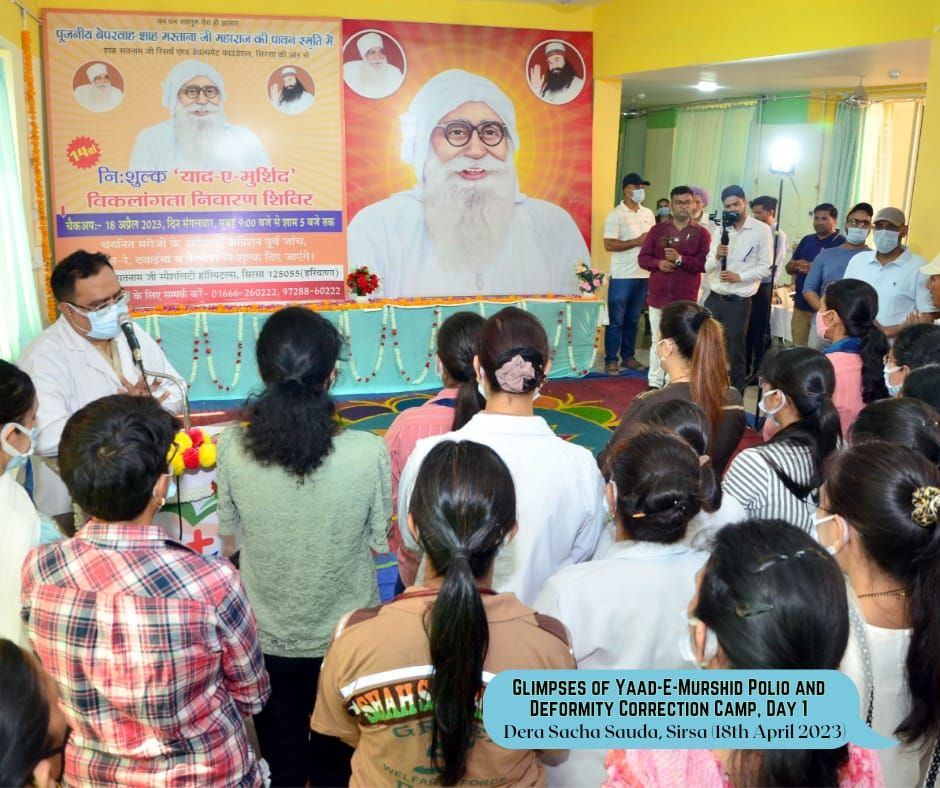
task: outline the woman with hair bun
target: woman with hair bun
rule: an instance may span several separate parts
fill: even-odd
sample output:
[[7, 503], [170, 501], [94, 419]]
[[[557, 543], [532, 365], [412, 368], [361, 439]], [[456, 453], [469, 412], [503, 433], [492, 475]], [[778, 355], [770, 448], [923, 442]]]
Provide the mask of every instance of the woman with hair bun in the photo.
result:
[[[459, 429], [483, 407], [484, 401], [477, 390], [476, 378], [473, 363], [479, 332], [485, 319], [477, 313], [462, 311], [449, 316], [441, 325], [437, 334], [436, 369], [445, 387], [420, 407], [410, 407], [396, 417], [384, 435], [391, 463], [393, 508], [397, 506], [398, 489], [401, 472], [418, 439]], [[401, 588], [413, 583], [417, 573], [419, 557], [402, 546], [399, 535], [395, 533]]]
[[[695, 588], [695, 575], [708, 556], [683, 543], [690, 521], [698, 514], [711, 488], [705, 475], [714, 475], [704, 469], [697, 453], [681, 438], [663, 428], [640, 428], [609, 451], [607, 497], [615, 521], [616, 543], [592, 561], [565, 568], [548, 580], [534, 604], [535, 609], [561, 620], [569, 628], [573, 653], [580, 669], [679, 669], [688, 667], [673, 645], [686, 628], [681, 616]], [[598, 785], [604, 778], [603, 751], [572, 750], [567, 761], [549, 770], [549, 785]]]
[[850, 429], [849, 438], [850, 445], [857, 446], [874, 441], [882, 441], [911, 448], [935, 465], [940, 465], [940, 414], [924, 401], [906, 396], [901, 398], [893, 398], [872, 403], [863, 409]]
[[[471, 440], [492, 447], [512, 471], [518, 507], [519, 535], [496, 560], [494, 589], [514, 592], [524, 604], [531, 604], [549, 576], [562, 567], [592, 559], [605, 532], [604, 483], [591, 452], [556, 436], [543, 418], [534, 414], [533, 402], [551, 367], [549, 344], [544, 328], [535, 316], [515, 307], [506, 307], [489, 318], [481, 329], [474, 365], [478, 384], [486, 399], [486, 407], [459, 430], [418, 441], [401, 475], [398, 506], [399, 522], [405, 522], [411, 491], [422, 461], [434, 445], [443, 440]], [[408, 549], [418, 549], [418, 544], [403, 530], [402, 535]]]
[[858, 685], [862, 719], [881, 735], [901, 741], [897, 746], [878, 751], [887, 785], [920, 786], [929, 770], [935, 779], [940, 761], [940, 615], [940, 469], [907, 447], [871, 441], [836, 456], [823, 487], [815, 524], [818, 542], [833, 556], [845, 575], [849, 591], [852, 632], [841, 668]]
[[513, 669], [574, 669], [565, 628], [559, 621], [534, 612], [509, 593], [492, 592], [495, 555], [514, 535], [517, 508], [512, 475], [495, 451], [472, 441], [442, 440], [427, 452], [415, 480], [405, 521], [407, 529], [427, 555], [425, 580], [381, 607], [353, 611], [339, 622], [325, 660], [311, 726], [318, 733], [339, 737], [354, 748], [351, 787], [389, 785], [394, 775], [399, 785], [542, 785], [545, 779], [542, 763], [558, 761], [564, 753], [496, 746], [482, 730], [483, 691], [495, 672]]
[[750, 517], [781, 519], [809, 531], [816, 502], [814, 497], [821, 481], [824, 463], [836, 448], [841, 436], [840, 421], [832, 399], [835, 386], [835, 376], [832, 364], [822, 353], [805, 347], [791, 347], [764, 358], [761, 381], [762, 393], [759, 406], [780, 429], [767, 443], [744, 450], [735, 457], [723, 480], [723, 493], [738, 501]]
[[307, 725], [313, 708], [320, 666], [336, 621], [351, 608], [379, 603], [379, 596], [372, 550], [387, 552], [391, 500], [389, 456], [381, 438], [362, 430], [340, 430], [329, 390], [335, 378], [341, 342], [338, 331], [329, 321], [307, 308], [289, 307], [270, 315], [259, 335], [256, 354], [264, 390], [248, 404], [247, 424], [226, 428], [218, 443], [218, 509], [220, 528], [227, 552], [234, 551], [236, 534], [241, 536], [240, 568], [248, 598], [256, 615], [265, 666], [271, 678], [272, 696], [254, 721], [263, 754], [272, 770], [272, 785], [339, 784], [348, 781], [350, 750], [334, 739], [314, 734], [308, 741]]
[[[702, 408], [708, 418], [712, 436], [711, 459], [716, 474], [722, 475], [744, 432], [746, 423], [741, 394], [731, 387], [727, 372], [727, 358], [722, 325], [713, 318], [709, 310], [691, 301], [676, 301], [663, 308], [660, 325], [660, 339], [651, 349], [651, 353], [656, 353], [670, 380], [664, 388], [643, 393], [636, 397], [624, 413], [617, 430], [608, 445], [612, 446], [623, 437], [632, 424], [643, 421], [647, 409], [661, 402], [675, 399], [690, 400]], [[598, 460], [603, 464], [604, 454]]]
[[847, 434], [850, 426], [866, 403], [870, 403], [888, 396], [883, 374], [883, 359], [889, 348], [889, 342], [875, 320], [878, 310], [878, 294], [868, 282], [854, 279], [844, 279], [831, 283], [825, 290], [815, 317], [817, 334], [830, 344], [823, 351], [832, 363], [835, 374], [835, 386], [833, 401], [839, 414], [843, 434]]
[[[836, 670], [850, 634], [844, 582], [836, 564], [808, 534], [781, 520], [751, 520], [727, 526], [715, 535], [711, 556], [697, 576], [695, 590], [687, 608], [686, 627], [678, 641], [678, 650], [700, 668], [726, 670]], [[883, 788], [877, 753], [848, 744], [829, 749], [764, 749], [610, 750], [607, 756], [605, 788], [722, 788], [758, 786], [838, 786], [842, 788]]]

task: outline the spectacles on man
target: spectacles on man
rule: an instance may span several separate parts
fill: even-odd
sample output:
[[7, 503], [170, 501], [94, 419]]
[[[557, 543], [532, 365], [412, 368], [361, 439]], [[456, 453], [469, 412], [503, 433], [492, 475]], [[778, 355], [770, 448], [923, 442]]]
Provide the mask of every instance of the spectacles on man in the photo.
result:
[[[694, 202], [690, 199], [685, 200], [672, 200], [672, 204], [676, 206], [686, 207], [691, 206]], [[668, 207], [666, 204], [662, 207]]]
[[502, 142], [507, 132], [507, 126], [494, 121], [489, 121], [476, 125], [463, 121], [455, 121], [433, 127], [442, 129], [445, 140], [454, 147], [463, 147], [470, 142], [474, 130], [483, 144], [489, 147], [494, 147]]
[[89, 306], [85, 306], [66, 301], [64, 302], [86, 314], [91, 314], [100, 312], [114, 305], [123, 305], [127, 303], [129, 299], [128, 293], [122, 288], [118, 293], [102, 302], [98, 302]]
[[218, 87], [211, 85], [201, 86], [191, 85], [181, 89], [181, 93], [191, 100], [195, 100], [199, 98], [200, 94], [204, 95], [208, 99], [213, 99], [219, 96], [220, 92]]
[[858, 227], [868, 229], [870, 229], [872, 225], [871, 221], [867, 219], [859, 219], [849, 218], [846, 223], [848, 227]]

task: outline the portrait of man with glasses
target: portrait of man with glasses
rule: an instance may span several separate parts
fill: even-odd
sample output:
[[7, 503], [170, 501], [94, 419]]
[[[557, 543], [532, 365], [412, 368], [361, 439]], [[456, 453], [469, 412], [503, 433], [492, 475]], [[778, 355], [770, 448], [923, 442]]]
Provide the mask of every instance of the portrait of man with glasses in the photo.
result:
[[228, 123], [224, 110], [225, 90], [221, 74], [210, 65], [196, 60], [185, 60], [174, 66], [162, 84], [162, 104], [170, 112], [170, 119], [144, 129], [137, 136], [130, 159], [129, 170], [170, 171], [175, 169], [216, 171], [223, 170], [240, 171], [271, 166], [271, 161], [260, 139], [249, 129]]
[[[122, 393], [156, 398], [170, 413], [178, 413], [182, 405], [178, 389], [153, 380], [145, 381], [140, 375], [127, 342], [121, 334], [120, 316], [128, 314], [129, 296], [120, 283], [106, 254], [79, 250], [60, 261], [51, 274], [50, 287], [60, 312], [58, 320], [38, 335], [24, 351], [17, 363], [31, 377], [36, 389], [38, 404], [35, 452], [41, 462], [35, 462], [35, 502], [38, 509], [52, 516], [71, 513], [71, 502], [64, 484], [58, 475], [56, 461], [62, 431], [69, 417], [87, 404], [102, 397]], [[155, 341], [144, 331], [135, 326], [134, 331], [140, 345], [144, 369], [179, 376]]]
[[367, 206], [354, 216], [348, 227], [349, 266], [368, 265], [382, 281], [383, 298], [518, 294], [572, 294], [578, 291], [574, 271], [576, 263], [591, 258], [583, 236], [570, 214], [556, 204], [524, 195], [519, 189], [515, 160], [520, 145], [514, 105], [505, 92], [489, 79], [456, 68], [435, 75], [419, 89], [402, 119], [402, 159], [414, 168], [417, 186]]

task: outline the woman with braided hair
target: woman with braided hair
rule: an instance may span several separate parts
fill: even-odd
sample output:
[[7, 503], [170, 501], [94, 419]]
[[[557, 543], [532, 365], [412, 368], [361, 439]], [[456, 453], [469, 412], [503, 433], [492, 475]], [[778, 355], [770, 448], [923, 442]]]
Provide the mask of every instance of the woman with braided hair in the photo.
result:
[[940, 661], [940, 606], [940, 469], [908, 447], [876, 441], [855, 446], [837, 456], [827, 474], [815, 522], [818, 542], [833, 556], [847, 578], [852, 634], [840, 669], [851, 677], [859, 689], [862, 717], [877, 732], [901, 743], [879, 752], [886, 785], [907, 785], [934, 784], [940, 767]]
[[821, 482], [823, 465], [836, 447], [841, 435], [839, 415], [834, 405], [835, 374], [831, 362], [820, 352], [804, 347], [792, 347], [765, 358], [762, 369], [760, 409], [781, 428], [766, 444], [744, 450], [734, 458], [723, 480], [723, 493], [735, 499], [743, 506], [749, 517], [781, 519], [810, 531], [816, 504], [815, 494]]

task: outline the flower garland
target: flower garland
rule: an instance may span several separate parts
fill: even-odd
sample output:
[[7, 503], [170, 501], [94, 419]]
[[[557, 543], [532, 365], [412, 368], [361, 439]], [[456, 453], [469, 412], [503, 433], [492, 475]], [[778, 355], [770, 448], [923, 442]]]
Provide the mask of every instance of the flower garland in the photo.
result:
[[47, 314], [51, 323], [56, 319], [56, 302], [49, 286], [52, 267], [52, 257], [50, 248], [46, 218], [43, 164], [36, 98], [36, 88], [33, 70], [31, 36], [30, 30], [24, 28], [21, 32], [25, 94], [28, 115], [30, 154], [35, 204], [39, 229], [44, 276], [44, 283]]
[[599, 343], [600, 326], [595, 326], [595, 335], [593, 345], [593, 350], [589, 361], [586, 367], [582, 369], [577, 368], [574, 357], [574, 342], [572, 318], [572, 310], [571, 303], [565, 304], [566, 319], [567, 347], [570, 372], [574, 375], [582, 377], [588, 374], [593, 367], [596, 359]]
[[426, 379], [430, 371], [432, 360], [437, 348], [437, 336], [441, 315], [440, 307], [435, 307], [433, 312], [434, 316], [425, 363], [421, 374], [413, 379], [406, 373], [403, 363], [397, 338], [398, 331], [396, 318], [394, 309], [390, 309], [391, 317], [391, 325], [393, 340], [394, 356], [398, 372], [404, 377], [405, 381], [418, 385], [422, 384]]
[[[202, 313], [202, 334], [207, 366], [211, 382], [215, 385], [218, 390], [228, 392], [237, 387], [241, 372], [242, 362], [244, 315], [239, 313], [237, 328], [237, 343], [233, 377], [229, 386], [223, 386], [217, 378], [211, 349], [209, 341], [208, 320], [208, 313]], [[197, 350], [199, 341], [198, 336], [195, 341]], [[198, 323], [198, 316], [195, 322]]]
[[375, 363], [371, 372], [366, 376], [361, 376], [356, 365], [353, 353], [348, 311], [341, 312], [339, 324], [347, 350], [347, 361], [351, 372], [357, 383], [367, 383], [377, 377], [378, 372], [381, 367], [384, 356], [385, 345], [387, 340], [388, 314], [391, 310], [386, 305], [382, 310], [382, 320], [380, 330], [379, 348]]

